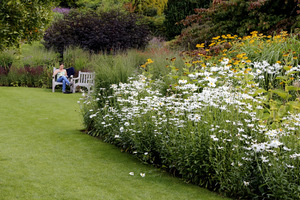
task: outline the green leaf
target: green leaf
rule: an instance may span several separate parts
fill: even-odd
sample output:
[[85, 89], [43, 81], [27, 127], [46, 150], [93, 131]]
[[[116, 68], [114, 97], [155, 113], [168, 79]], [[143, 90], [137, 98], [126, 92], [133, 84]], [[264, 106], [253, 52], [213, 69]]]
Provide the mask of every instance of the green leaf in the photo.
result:
[[289, 77], [289, 75], [299, 73], [298, 71], [292, 71], [287, 74]]
[[289, 78], [286, 76], [277, 76], [276, 79], [287, 80]]
[[296, 91], [300, 90], [300, 87], [290, 86], [286, 86], [286, 90], [289, 91], [294, 90], [292, 91]]
[[281, 119], [287, 112], [287, 110], [286, 106], [282, 105], [281, 105], [278, 111], [278, 115]]
[[260, 88], [256, 90], [253, 96], [256, 96], [263, 93], [267, 92], [267, 91], [261, 88]]
[[293, 110], [294, 109], [300, 110], [300, 102], [298, 101], [291, 101], [287, 103], [291, 106], [292, 106]]
[[290, 98], [292, 96], [290, 94], [280, 89], [276, 89], [271, 91], [274, 93], [275, 93], [281, 97], [281, 98], [286, 99]]

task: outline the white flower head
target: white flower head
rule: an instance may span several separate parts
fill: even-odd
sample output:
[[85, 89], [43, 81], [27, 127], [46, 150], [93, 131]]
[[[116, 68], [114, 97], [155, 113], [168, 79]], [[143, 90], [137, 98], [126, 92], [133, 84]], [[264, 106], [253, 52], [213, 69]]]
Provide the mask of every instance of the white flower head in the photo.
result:
[[134, 174], [134, 172], [130, 172], [129, 175], [133, 176]]
[[245, 186], [247, 186], [251, 183], [245, 181], [243, 181]]
[[93, 114], [88, 117], [91, 118], [91, 119], [97, 115], [98, 114]]
[[179, 80], [178, 83], [181, 84], [186, 84], [187, 82], [187, 80]]
[[145, 173], [140, 173], [141, 178], [142, 177], [145, 177]]

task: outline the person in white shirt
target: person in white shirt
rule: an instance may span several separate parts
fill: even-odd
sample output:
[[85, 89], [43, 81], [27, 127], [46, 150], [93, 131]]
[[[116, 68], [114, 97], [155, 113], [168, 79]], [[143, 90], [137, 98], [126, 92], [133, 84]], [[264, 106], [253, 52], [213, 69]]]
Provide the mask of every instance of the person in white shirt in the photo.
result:
[[59, 67], [59, 69], [55, 70], [53, 74], [53, 76], [57, 75], [57, 80], [55, 81], [60, 82], [62, 82], [63, 83], [62, 90], [63, 93], [66, 93], [66, 85], [70, 85], [70, 83], [68, 79], [67, 78], [67, 72], [65, 68], [64, 70], [64, 65], [62, 62]]

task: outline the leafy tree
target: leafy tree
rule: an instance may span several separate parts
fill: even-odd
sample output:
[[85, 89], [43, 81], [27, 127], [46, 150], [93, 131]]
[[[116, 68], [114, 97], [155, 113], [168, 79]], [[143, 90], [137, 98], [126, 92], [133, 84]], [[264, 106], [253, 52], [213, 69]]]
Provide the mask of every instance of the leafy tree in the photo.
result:
[[64, 50], [69, 46], [79, 46], [82, 48], [95, 52], [103, 51], [104, 52], [108, 52], [121, 50], [125, 50], [129, 48], [142, 48], [147, 44], [149, 32], [147, 27], [142, 24], [137, 15], [132, 13], [115, 11], [101, 12], [100, 13], [89, 11], [82, 12], [78, 10], [71, 10], [70, 13], [63, 18], [53, 23], [52, 26], [48, 28], [44, 37], [46, 48], [55, 48], [62, 56]]
[[40, 39], [43, 35], [43, 33], [51, 19], [52, 8], [59, 3], [55, 0], [0, 0], [0, 41], [1, 39], [0, 47], [0, 51], [8, 47], [14, 46], [18, 47], [21, 42], [29, 42]]
[[168, 39], [173, 39], [176, 35], [180, 35], [181, 31], [184, 27], [182, 24], [178, 24], [178, 21], [179, 22], [189, 15], [194, 14], [194, 9], [197, 8], [204, 8], [209, 6], [211, 1], [209, 0], [203, 0], [199, 1], [193, 0], [179, 0], [181, 1], [175, 0], [169, 0], [166, 7], [164, 11], [165, 15], [165, 20], [164, 24], [166, 28], [166, 32]]

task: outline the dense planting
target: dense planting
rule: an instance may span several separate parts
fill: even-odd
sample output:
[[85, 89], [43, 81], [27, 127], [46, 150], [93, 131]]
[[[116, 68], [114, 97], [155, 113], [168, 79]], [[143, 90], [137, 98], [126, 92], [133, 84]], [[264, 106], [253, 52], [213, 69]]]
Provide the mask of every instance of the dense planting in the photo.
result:
[[238, 0], [224, 1], [216, 1], [207, 9], [199, 7], [195, 10], [195, 14], [187, 16], [181, 23], [187, 27], [182, 32], [173, 45], [182, 47], [186, 49], [195, 47], [197, 43], [207, 42], [208, 43], [213, 36], [225, 34], [244, 36], [253, 31], [269, 34], [278, 33], [283, 30], [290, 32], [299, 30], [299, 23], [300, 1], [296, 0], [264, 0], [250, 1]]
[[[108, 88], [101, 88], [100, 92], [82, 99], [82, 105], [85, 123], [91, 134], [102, 138], [106, 141], [112, 143], [133, 154], [142, 160], [159, 166], [198, 185], [204, 186], [218, 191], [229, 196], [240, 198], [291, 199], [296, 199], [300, 196], [299, 185], [300, 164], [299, 125], [299, 90], [298, 74], [300, 70], [298, 57], [294, 51], [299, 48], [299, 41], [287, 38], [285, 34], [268, 38], [254, 32], [251, 36], [235, 40], [233, 48], [225, 49], [218, 59], [214, 59], [209, 53], [194, 57], [185, 55], [185, 65], [180, 68], [174, 64], [175, 58], [171, 59], [167, 68], [169, 72], [157, 79], [153, 79], [153, 70], [152, 65], [156, 62], [150, 59], [141, 67], [145, 71], [140, 75], [130, 78], [128, 83], [113, 84]], [[266, 46], [274, 46], [294, 41], [288, 52], [280, 52], [279, 60], [273, 63], [260, 57], [262, 52], [254, 54], [249, 53], [257, 46], [249, 48], [250, 44], [256, 42]], [[201, 50], [204, 44], [200, 44], [196, 46]], [[203, 48], [205, 53], [211, 50]], [[243, 53], [243, 49], [248, 49], [247, 53]], [[248, 59], [248, 53], [253, 60]], [[255, 54], [259, 58], [255, 61]], [[216, 42], [221, 36], [215, 38]]]
[[81, 12], [76, 10], [72, 10], [62, 19], [55, 21], [47, 31], [44, 37], [46, 48], [53, 48], [62, 54], [65, 49], [70, 46], [80, 46], [81, 48], [95, 52], [107, 52], [123, 50], [131, 48], [144, 48], [148, 41], [148, 35], [149, 33], [147, 27], [143, 25], [136, 15], [128, 13], [115, 11], [103, 12], [99, 13], [93, 12]]

